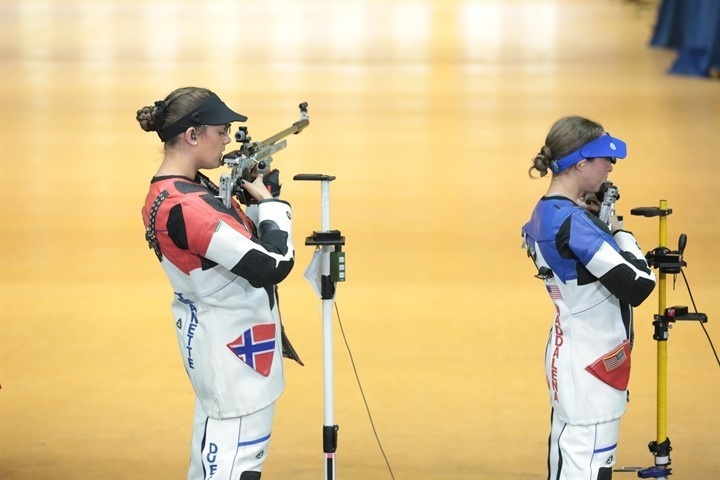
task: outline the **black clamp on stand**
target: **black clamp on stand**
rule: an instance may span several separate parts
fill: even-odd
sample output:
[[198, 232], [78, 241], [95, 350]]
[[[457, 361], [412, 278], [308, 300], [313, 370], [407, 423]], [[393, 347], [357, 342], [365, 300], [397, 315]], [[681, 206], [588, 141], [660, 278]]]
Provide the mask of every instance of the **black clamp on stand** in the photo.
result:
[[689, 312], [687, 306], [674, 306], [665, 309], [664, 315], [655, 314], [653, 324], [655, 328], [653, 336], [654, 339], [660, 341], [667, 341], [669, 334], [669, 330], [673, 326], [669, 324], [676, 321], [698, 321], [702, 323], [707, 323], [708, 319], [706, 314], [702, 313], [695, 313]]
[[667, 436], [667, 343], [669, 336], [669, 331], [674, 321], [689, 320], [707, 322], [707, 316], [702, 313], [688, 313], [688, 308], [684, 306], [677, 306], [666, 308], [666, 274], [677, 275], [687, 263], [682, 259], [687, 240], [685, 233], [680, 235], [677, 251], [673, 251], [667, 248], [667, 217], [672, 213], [672, 209], [667, 208], [667, 200], [660, 200], [660, 207], [641, 207], [630, 210], [632, 215], [648, 217], [659, 217], [659, 246], [646, 254], [646, 259], [650, 267], [658, 268], [658, 291], [659, 295], [658, 314], [654, 315], [654, 331], [653, 338], [657, 343], [657, 439], [649, 443], [648, 447], [654, 458], [654, 466], [637, 470], [638, 477], [645, 478], [665, 479], [672, 474], [670, 453], [672, 449], [670, 440]]
[[345, 239], [338, 230], [330, 230], [330, 217], [329, 184], [336, 177], [322, 174], [298, 174], [292, 178], [297, 181], [319, 181], [321, 185], [321, 231], [314, 231], [312, 235], [306, 238], [305, 245], [313, 245], [320, 250], [320, 294], [323, 306], [323, 375], [324, 397], [323, 449], [325, 457], [325, 480], [335, 480], [335, 462], [334, 455], [337, 448], [337, 433], [340, 427], [334, 423], [333, 370], [332, 317], [332, 308], [334, 301], [336, 282], [345, 280], [345, 258], [341, 248], [345, 243]]
[[345, 281], [345, 266], [344, 252], [342, 252], [342, 247], [345, 243], [345, 239], [338, 230], [331, 230], [329, 231], [314, 231], [312, 236], [306, 237], [305, 245], [314, 245], [318, 247], [335, 247], [330, 253], [330, 268], [329, 275], [321, 275], [321, 296], [322, 300], [332, 300], [334, 297], [336, 281]]

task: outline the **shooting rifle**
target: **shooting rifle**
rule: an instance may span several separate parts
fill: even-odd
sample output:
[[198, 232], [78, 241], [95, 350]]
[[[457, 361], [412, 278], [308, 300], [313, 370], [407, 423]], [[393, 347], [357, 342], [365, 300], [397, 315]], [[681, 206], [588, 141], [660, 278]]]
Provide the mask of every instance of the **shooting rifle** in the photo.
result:
[[[596, 205], [599, 209], [597, 216], [604, 224], [609, 226], [611, 217], [615, 215], [615, 203], [620, 197], [619, 192], [619, 188], [610, 181], [605, 181], [597, 193], [588, 194], [585, 199], [586, 203]], [[621, 221], [621, 216], [617, 218]]]
[[222, 156], [222, 163], [231, 168], [231, 173], [221, 175], [219, 181], [219, 191], [218, 196], [223, 202], [226, 207], [230, 208], [232, 196], [237, 196], [239, 201], [247, 206], [250, 202], [249, 197], [242, 188], [241, 179], [252, 182], [257, 175], [270, 172], [271, 155], [287, 147], [287, 140], [283, 139], [292, 134], [297, 134], [310, 124], [307, 109], [308, 103], [303, 102], [299, 104], [300, 114], [300, 120], [294, 123], [289, 127], [260, 142], [253, 142], [247, 131], [247, 127], [240, 126], [234, 137], [242, 146], [238, 149]]

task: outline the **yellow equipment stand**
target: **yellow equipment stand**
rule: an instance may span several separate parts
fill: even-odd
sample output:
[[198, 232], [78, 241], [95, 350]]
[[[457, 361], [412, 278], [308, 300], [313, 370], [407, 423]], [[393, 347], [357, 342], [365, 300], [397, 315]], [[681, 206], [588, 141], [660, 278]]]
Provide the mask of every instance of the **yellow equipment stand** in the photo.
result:
[[658, 313], [654, 317], [653, 324], [655, 328], [653, 337], [657, 342], [657, 431], [656, 440], [649, 443], [648, 447], [654, 457], [654, 466], [637, 471], [639, 478], [648, 478], [665, 479], [672, 474], [670, 454], [672, 448], [667, 433], [667, 343], [669, 335], [670, 323], [682, 320], [693, 320], [707, 323], [707, 315], [700, 313], [688, 313], [688, 308], [683, 306], [666, 307], [666, 278], [668, 274], [677, 275], [686, 264], [682, 257], [686, 244], [687, 238], [684, 233], [680, 235], [677, 251], [670, 251], [667, 246], [667, 218], [673, 211], [667, 207], [667, 200], [660, 200], [659, 207], [643, 207], [630, 210], [631, 214], [649, 217], [659, 216], [659, 246], [646, 255], [648, 265], [658, 269]]

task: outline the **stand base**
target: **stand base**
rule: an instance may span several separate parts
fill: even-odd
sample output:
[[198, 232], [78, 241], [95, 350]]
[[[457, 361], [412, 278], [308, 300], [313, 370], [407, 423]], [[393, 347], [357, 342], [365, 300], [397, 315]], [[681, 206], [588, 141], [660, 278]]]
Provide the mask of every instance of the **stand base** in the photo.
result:
[[664, 478], [672, 474], [671, 473], [672, 469], [667, 467], [654, 466], [638, 471], [638, 478]]
[[656, 441], [652, 441], [648, 444], [648, 448], [655, 458], [655, 466], [643, 469], [638, 472], [638, 477], [643, 478], [665, 478], [671, 475], [672, 469], [669, 467], [671, 463], [670, 457], [670, 453], [672, 449], [670, 439], [665, 437], [665, 440], [659, 443]]

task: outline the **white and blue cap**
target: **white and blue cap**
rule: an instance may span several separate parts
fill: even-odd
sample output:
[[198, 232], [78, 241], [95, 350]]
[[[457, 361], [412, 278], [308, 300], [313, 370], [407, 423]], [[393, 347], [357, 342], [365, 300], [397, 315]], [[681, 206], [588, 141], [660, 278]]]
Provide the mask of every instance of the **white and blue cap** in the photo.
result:
[[607, 133], [584, 145], [579, 149], [558, 160], [554, 160], [550, 162], [550, 168], [555, 174], [567, 169], [578, 163], [584, 159], [601, 158], [610, 158], [613, 164], [617, 158], [625, 158], [627, 155], [627, 147], [625, 142]]

